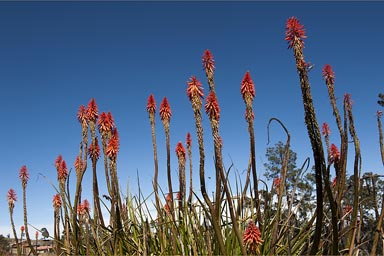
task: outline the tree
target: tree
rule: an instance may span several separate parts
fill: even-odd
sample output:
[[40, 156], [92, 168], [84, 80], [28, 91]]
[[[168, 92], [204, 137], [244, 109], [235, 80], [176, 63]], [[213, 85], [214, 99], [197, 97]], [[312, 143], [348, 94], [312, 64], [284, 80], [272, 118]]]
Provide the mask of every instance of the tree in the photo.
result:
[[0, 255], [8, 255], [8, 253], [10, 249], [10, 244], [9, 239], [5, 237], [2, 235], [0, 235]]
[[[297, 209], [297, 221], [300, 223], [310, 218], [314, 208], [313, 206], [314, 202], [313, 188], [315, 187], [314, 182], [315, 180], [312, 172], [305, 172], [304, 167], [298, 168], [296, 164], [297, 157], [297, 153], [290, 149], [286, 180], [286, 194], [288, 201], [290, 201], [293, 193], [293, 208], [299, 204], [301, 205]], [[265, 170], [264, 175], [268, 180], [279, 178], [282, 167], [282, 162], [284, 154], [284, 150], [285, 144], [280, 141], [273, 146], [266, 149], [266, 157], [268, 162], [264, 163]]]

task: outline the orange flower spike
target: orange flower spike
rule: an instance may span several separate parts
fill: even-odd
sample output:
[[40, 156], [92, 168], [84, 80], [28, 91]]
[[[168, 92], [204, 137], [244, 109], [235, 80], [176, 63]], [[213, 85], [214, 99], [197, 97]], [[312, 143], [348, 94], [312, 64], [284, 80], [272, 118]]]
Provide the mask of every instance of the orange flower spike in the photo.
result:
[[178, 158], [181, 159], [179, 158], [185, 159], [186, 153], [185, 149], [182, 143], [180, 142], [179, 141], [176, 147], [176, 150], [175, 151]]
[[96, 104], [96, 102], [94, 98], [92, 98], [89, 103], [87, 109], [86, 108], [87, 116], [88, 120], [91, 121], [96, 122], [96, 121], [98, 117], [98, 108]]
[[287, 20], [286, 25], [285, 40], [288, 41], [288, 49], [292, 48], [293, 46], [297, 44], [300, 48], [304, 48], [304, 43], [303, 38], [304, 40], [307, 36], [305, 34], [304, 26], [300, 24], [300, 22], [296, 17], [292, 17]]
[[335, 76], [334, 71], [333, 71], [331, 66], [329, 64], [325, 64], [323, 68], [322, 73], [323, 78], [325, 79], [327, 84], [334, 84], [334, 80]]
[[56, 158], [55, 162], [55, 166], [57, 170], [60, 168], [61, 163], [63, 160], [61, 155], [60, 155]]
[[66, 180], [68, 176], [68, 171], [67, 166], [65, 160], [62, 160], [60, 164], [60, 166], [58, 170], [58, 179], [59, 181], [64, 183]]
[[148, 96], [147, 105], [147, 112], [151, 114], [155, 114], [156, 108], [156, 104], [155, 99], [153, 95], [154, 94], [150, 94], [149, 98]]
[[332, 144], [330, 148], [330, 155], [331, 163], [336, 162], [338, 162], [340, 159], [340, 153], [336, 145], [334, 144]]
[[273, 186], [276, 190], [279, 186], [280, 184], [280, 179], [281, 178], [277, 177], [273, 179]]
[[248, 98], [252, 101], [255, 96], [255, 90], [254, 83], [250, 75], [250, 73], [251, 72], [247, 71], [244, 76], [242, 81], [240, 90], [243, 98], [246, 103]]
[[102, 133], [107, 133], [111, 131], [115, 126], [113, 118], [111, 113], [109, 111], [108, 113], [102, 112], [99, 117], [98, 122], [97, 120], [99, 132]]
[[24, 187], [26, 186], [29, 179], [29, 173], [25, 165], [23, 165], [20, 170], [19, 174], [19, 178], [20, 178], [22, 182], [22, 186]]
[[203, 98], [204, 94], [203, 95], [203, 90], [201, 82], [194, 76], [193, 76], [189, 79], [191, 80], [187, 82], [188, 87], [187, 88], [187, 94], [189, 98], [190, 101], [193, 101], [194, 98], [197, 97]]
[[215, 67], [215, 63], [213, 57], [213, 56], [210, 51], [211, 50], [207, 50], [209, 49], [205, 50], [203, 57], [202, 56], [203, 67], [207, 74], [213, 74]]
[[87, 126], [88, 119], [87, 110], [84, 105], [81, 105], [79, 108], [77, 116], [78, 120], [79, 121], [81, 125], [86, 126]]
[[78, 210], [78, 214], [81, 215], [89, 214], [90, 212], [90, 204], [88, 200], [86, 199], [79, 205]]
[[84, 165], [83, 166], [83, 162], [80, 156], [77, 156], [74, 164], [75, 170], [76, 170], [76, 174], [79, 175], [82, 170]]
[[252, 253], [256, 254], [260, 254], [260, 250], [259, 246], [264, 242], [261, 238], [261, 233], [259, 229], [252, 220], [250, 221], [249, 221], [248, 225], [243, 235], [243, 240], [244, 246], [246, 246], [249, 252]]
[[166, 97], [164, 97], [164, 98], [160, 105], [160, 116], [162, 121], [167, 121], [168, 123], [170, 119], [172, 114], [170, 106], [168, 101]]
[[61, 199], [60, 194], [56, 194], [53, 196], [53, 200], [52, 201], [54, 209], [57, 209], [61, 207], [62, 203]]
[[92, 143], [89, 147], [89, 150], [88, 150], [90, 158], [93, 160], [94, 159], [98, 160], [100, 155], [100, 145], [99, 147], [97, 136], [95, 139], [95, 147]]
[[13, 209], [14, 207], [14, 202], [18, 201], [17, 200], [17, 198], [15, 190], [11, 188], [11, 189], [8, 190], [7, 197], [7, 202], [8, 200], [9, 207]]
[[331, 132], [329, 126], [325, 121], [322, 126], [322, 132], [323, 136], [327, 137], [328, 136], [332, 133]]
[[187, 147], [191, 147], [192, 141], [190, 133], [188, 132], [186, 136], [186, 143]]
[[220, 118], [220, 110], [215, 93], [211, 92], [210, 93], [206, 99], [205, 110], [209, 117], [215, 119], [217, 122]]
[[117, 128], [114, 128], [112, 132], [112, 137], [109, 139], [106, 152], [109, 158], [113, 160], [115, 160], [117, 156], [119, 149], [119, 138], [117, 130]]

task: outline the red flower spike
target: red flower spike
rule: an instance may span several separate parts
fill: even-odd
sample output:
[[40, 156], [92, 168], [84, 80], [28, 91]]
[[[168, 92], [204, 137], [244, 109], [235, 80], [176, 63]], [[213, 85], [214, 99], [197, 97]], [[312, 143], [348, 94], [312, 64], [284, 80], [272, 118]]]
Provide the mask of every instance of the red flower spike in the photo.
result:
[[10, 207], [13, 208], [14, 206], [14, 202], [18, 201], [17, 200], [17, 198], [15, 190], [11, 188], [11, 189], [8, 190], [7, 196], [7, 200]]
[[304, 40], [306, 37], [305, 33], [304, 26], [300, 24], [300, 22], [296, 17], [292, 17], [287, 20], [286, 25], [286, 33], [285, 40], [288, 41], [288, 49], [292, 48], [296, 43], [301, 48], [303, 48], [304, 44], [303, 38]]
[[188, 132], [186, 136], [186, 143], [187, 147], [191, 147], [192, 141], [190, 133]]
[[60, 155], [56, 158], [55, 162], [55, 166], [57, 170], [60, 168], [61, 163], [63, 160], [61, 155]]
[[212, 92], [212, 90], [206, 99], [206, 101], [205, 108], [206, 112], [210, 118], [212, 118], [216, 120], [219, 120], [220, 118], [220, 110], [215, 93]]
[[87, 117], [89, 121], [91, 121], [96, 122], [96, 121], [98, 117], [98, 108], [97, 106], [94, 98], [92, 98], [89, 103], [86, 112], [87, 110]]
[[280, 179], [281, 178], [277, 177], [273, 179], [273, 186], [276, 190], [279, 186], [280, 184]]
[[215, 68], [215, 63], [213, 57], [213, 56], [209, 50], [207, 48], [207, 51], [206, 49], [202, 58], [203, 65], [204, 69], [207, 73], [213, 73], [213, 72]]
[[61, 207], [62, 203], [61, 199], [60, 194], [56, 194], [53, 196], [53, 200], [52, 201], [54, 209], [57, 209]]
[[353, 101], [351, 98], [351, 94], [346, 93], [345, 95], [344, 93], [344, 102], [345, 106], [349, 109], [351, 109], [354, 102]]
[[90, 205], [88, 200], [86, 198], [78, 207], [78, 214], [81, 215], [89, 214], [90, 212]]
[[62, 182], [65, 182], [66, 178], [67, 180], [68, 175], [68, 171], [67, 166], [65, 160], [62, 160], [59, 167], [58, 172], [58, 180]]
[[148, 96], [147, 105], [147, 112], [151, 114], [151, 113], [154, 114], [155, 114], [156, 108], [156, 104], [153, 94], [150, 94], [149, 98]]
[[160, 116], [162, 121], [169, 121], [171, 117], [172, 114], [170, 106], [168, 101], [166, 97], [165, 96], [162, 102], [161, 101], [160, 110]]
[[243, 98], [245, 100], [247, 96], [252, 98], [250, 99], [253, 99], [255, 96], [255, 89], [254, 84], [249, 71], [247, 71], [244, 76], [242, 81], [240, 90]]
[[203, 98], [204, 94], [203, 95], [203, 90], [201, 82], [194, 76], [193, 75], [190, 79], [190, 81], [187, 81], [187, 86], [188, 84], [187, 90], [187, 94], [191, 102], [194, 97], [198, 97]]
[[322, 132], [323, 136], [327, 137], [328, 136], [332, 133], [331, 132], [329, 126], [325, 121], [322, 126]]
[[379, 118], [381, 118], [381, 117], [383, 114], [383, 112], [379, 110], [376, 112], [376, 116]]
[[77, 116], [78, 120], [79, 121], [81, 125], [87, 125], [88, 118], [87, 111], [84, 105], [81, 105], [79, 108]]
[[29, 179], [29, 173], [25, 165], [23, 165], [20, 170], [19, 174], [19, 178], [20, 178], [23, 184], [23, 185], [27, 183]]
[[98, 128], [100, 133], [107, 133], [111, 131], [115, 126], [113, 118], [111, 113], [109, 111], [108, 113], [102, 112], [97, 122], [98, 124]]
[[166, 202], [170, 202], [171, 200], [171, 195], [172, 194], [168, 193], [165, 199], [166, 199]]
[[109, 158], [114, 160], [115, 159], [116, 159], [119, 149], [119, 138], [118, 133], [116, 127], [112, 132], [112, 137], [109, 139], [106, 152]]
[[97, 136], [95, 139], [95, 147], [92, 143], [90, 146], [88, 151], [89, 153], [89, 155], [92, 160], [94, 159], [98, 160], [100, 155], [100, 145], [99, 147]]
[[38, 240], [39, 234], [39, 232], [37, 230], [35, 233], [35, 239]]
[[325, 79], [327, 83], [334, 84], [334, 80], [335, 76], [331, 66], [328, 64], [327, 64], [323, 67], [322, 74], [323, 78]]
[[261, 238], [261, 233], [259, 229], [255, 224], [253, 221], [249, 221], [248, 225], [243, 235], [243, 240], [244, 246], [246, 246], [249, 252], [256, 254], [260, 254], [260, 250], [259, 246], [264, 242]]
[[20, 228], [21, 233], [24, 233], [25, 229], [24, 225], [23, 227], [22, 225]]
[[183, 157], [181, 158], [185, 159], [186, 153], [185, 149], [182, 143], [180, 142], [179, 141], [176, 147], [176, 150], [175, 151], [178, 158]]
[[332, 144], [330, 148], [330, 159], [331, 163], [336, 162], [338, 162], [340, 159], [340, 153], [336, 145]]

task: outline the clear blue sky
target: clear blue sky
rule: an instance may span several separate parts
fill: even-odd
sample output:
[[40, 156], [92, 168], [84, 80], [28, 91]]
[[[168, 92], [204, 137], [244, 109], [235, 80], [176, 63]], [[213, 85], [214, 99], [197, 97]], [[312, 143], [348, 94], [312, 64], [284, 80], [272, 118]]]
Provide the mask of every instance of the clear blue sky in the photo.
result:
[[[193, 114], [186, 92], [186, 82], [193, 74], [202, 81], [206, 93], [208, 88], [200, 59], [205, 49], [210, 49], [216, 61], [215, 83], [221, 111], [220, 130], [224, 145], [223, 152], [226, 167], [232, 162], [241, 174], [247, 167], [249, 142], [244, 113], [245, 107], [239, 91], [242, 77], [248, 69], [256, 85], [256, 96], [254, 104], [257, 159], [259, 176], [262, 177], [267, 139], [267, 123], [270, 117], [280, 118], [292, 134], [292, 149], [298, 153], [298, 166], [308, 156], [312, 155], [305, 125], [299, 83], [292, 52], [284, 41], [285, 23], [288, 17], [297, 16], [305, 26], [308, 35], [304, 51], [306, 60], [316, 64], [310, 73], [311, 86], [319, 123], [328, 122], [332, 130], [331, 141], [340, 144], [321, 71], [324, 64], [331, 64], [336, 74], [335, 92], [340, 108], [344, 93], [351, 93], [354, 101], [355, 126], [361, 143], [363, 170], [384, 174], [379, 153], [378, 133], [375, 112], [380, 108], [376, 102], [378, 93], [384, 91], [383, 59], [384, 31], [384, 2], [141, 2], [0, 2], [0, 104], [2, 140], [0, 146], [0, 234], [11, 234], [6, 194], [9, 188], [15, 188], [19, 199], [15, 207], [15, 221], [18, 232], [22, 222], [22, 191], [18, 174], [21, 166], [26, 164], [31, 176], [27, 189], [29, 222], [39, 228], [46, 226], [50, 231], [53, 218], [52, 197], [55, 192], [47, 180], [41, 177], [40, 172], [56, 184], [55, 159], [60, 153], [72, 169], [81, 138], [81, 128], [76, 118], [78, 107], [95, 97], [100, 112], [111, 111], [121, 136], [118, 170], [122, 191], [137, 192], [137, 172], [145, 195], [151, 193], [153, 173], [153, 156], [150, 125], [146, 108], [147, 97], [153, 92], [158, 105], [164, 96], [168, 97], [173, 113], [171, 120], [171, 166], [175, 187], [177, 183], [177, 162], [174, 150], [178, 141], [185, 141], [186, 132], [192, 133], [195, 172], [194, 185], [199, 188], [197, 177], [198, 154]], [[157, 114], [156, 125], [161, 187], [167, 191], [165, 139], [161, 122]], [[210, 160], [214, 157], [209, 121], [204, 114], [206, 157]], [[271, 143], [286, 139], [277, 124], [272, 124]], [[84, 197], [91, 199], [91, 173], [89, 169], [84, 178]], [[99, 174], [101, 193], [105, 193], [103, 170], [100, 165]], [[213, 173], [213, 163], [207, 160], [206, 171], [208, 176]], [[214, 188], [212, 180], [207, 180], [209, 189]]]

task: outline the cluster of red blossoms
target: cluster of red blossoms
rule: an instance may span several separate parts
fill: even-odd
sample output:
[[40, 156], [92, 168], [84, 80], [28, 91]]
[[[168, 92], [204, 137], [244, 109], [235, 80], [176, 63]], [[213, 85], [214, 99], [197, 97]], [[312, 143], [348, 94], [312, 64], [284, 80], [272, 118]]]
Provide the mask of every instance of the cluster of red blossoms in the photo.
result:
[[64, 161], [61, 155], [59, 155], [55, 161], [55, 166], [57, 170], [58, 178], [59, 181], [63, 183], [65, 182], [68, 176], [68, 169], [65, 160]]
[[246, 229], [244, 232], [243, 237], [243, 241], [244, 245], [250, 253], [259, 254], [260, 254], [260, 250], [259, 246], [264, 242], [261, 238], [261, 233], [259, 229], [255, 224], [254, 221], [250, 220], [248, 224]]
[[83, 216], [87, 214], [89, 214], [90, 210], [90, 205], [88, 201], [88, 200], [85, 199], [78, 207], [77, 210], [78, 215]]
[[61, 207], [62, 203], [61, 199], [60, 194], [55, 194], [53, 197], [52, 201], [53, 205], [54, 210], [55, 209], [59, 209]]

